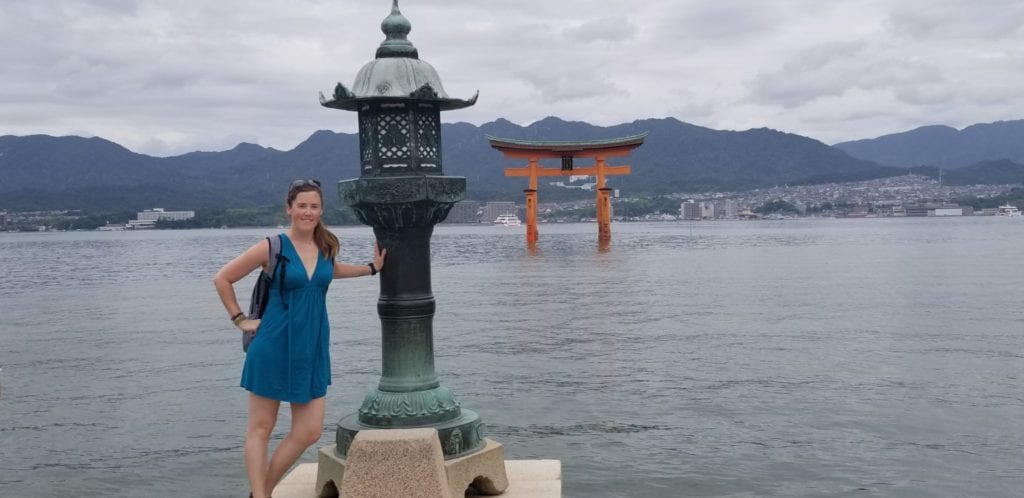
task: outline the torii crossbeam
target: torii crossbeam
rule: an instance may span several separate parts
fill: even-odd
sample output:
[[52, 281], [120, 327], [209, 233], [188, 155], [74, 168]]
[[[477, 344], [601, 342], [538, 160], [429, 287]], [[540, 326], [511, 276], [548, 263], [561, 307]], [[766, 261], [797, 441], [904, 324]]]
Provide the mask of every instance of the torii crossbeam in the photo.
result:
[[[633, 149], [642, 145], [647, 133], [605, 140], [569, 142], [557, 141], [530, 141], [507, 139], [487, 136], [490, 145], [503, 153], [505, 157], [528, 160], [527, 167], [505, 168], [504, 175], [510, 177], [529, 177], [529, 187], [523, 191], [526, 195], [527, 243], [531, 246], [535, 245], [539, 237], [537, 226], [537, 200], [538, 176], [597, 176], [596, 201], [596, 212], [599, 231], [598, 238], [600, 243], [607, 244], [611, 239], [610, 225], [611, 221], [610, 189], [605, 186], [605, 175], [630, 175], [630, 165], [610, 166], [605, 162], [608, 157], [628, 156]], [[561, 158], [561, 169], [539, 166], [540, 159]], [[584, 167], [575, 167], [574, 158], [595, 158], [595, 165]]]

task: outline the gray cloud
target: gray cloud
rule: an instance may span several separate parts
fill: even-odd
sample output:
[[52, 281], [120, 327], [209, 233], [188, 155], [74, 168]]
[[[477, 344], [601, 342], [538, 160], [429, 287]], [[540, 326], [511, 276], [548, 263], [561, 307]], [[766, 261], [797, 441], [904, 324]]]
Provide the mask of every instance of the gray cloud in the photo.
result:
[[[965, 125], [1002, 119], [1024, 118], [1024, 30], [1024, 5], [1018, 1], [916, 0], [864, 0], [856, 2], [721, 0], [652, 0], [644, 2], [423, 0], [401, 4], [413, 27], [410, 38], [441, 75], [448, 93], [459, 98], [482, 92], [477, 106], [444, 115], [445, 120], [481, 123], [504, 117], [522, 125], [549, 115], [607, 125], [643, 118], [672, 116], [706, 126], [733, 129], [768, 126], [831, 142], [877, 135], [927, 124]], [[390, 1], [341, 3], [331, 0], [270, 0], [263, 2], [188, 0], [6, 0], [0, 4], [0, 68], [0, 134], [75, 134], [103, 136], [138, 151], [157, 155], [230, 148], [241, 139], [288, 150], [317, 129], [354, 132], [355, 115], [319, 107], [316, 92], [329, 93], [337, 81], [349, 85], [384, 37], [378, 27], [390, 9]]]
[[565, 34], [571, 40], [581, 42], [606, 41], [619, 42], [634, 38], [636, 33], [636, 27], [629, 20], [615, 17], [605, 17], [585, 21], [580, 25], [572, 28], [566, 29]]
[[[779, 67], [758, 75], [753, 84], [753, 99], [762, 103], [793, 107], [827, 96], [841, 96], [851, 88], [863, 85], [878, 86], [878, 67], [864, 67], [873, 65], [865, 59], [866, 48], [863, 43], [834, 43], [812, 47], [792, 56]], [[866, 82], [865, 78], [875, 80], [874, 84]], [[865, 70], [871, 71], [866, 75]]]
[[668, 16], [663, 19], [667, 22], [663, 25], [668, 37], [695, 40], [699, 43], [730, 43], [742, 39], [756, 38], [781, 26], [785, 11], [784, 3], [768, 5], [764, 2], [756, 0], [729, 0], [714, 2], [685, 2], [676, 9], [667, 10]]
[[1021, 33], [1024, 28], [1024, 4], [1016, 0], [987, 0], [983, 2], [970, 3], [957, 0], [914, 0], [896, 4], [888, 17], [888, 22], [895, 33], [912, 37], [950, 39], [997, 39]]

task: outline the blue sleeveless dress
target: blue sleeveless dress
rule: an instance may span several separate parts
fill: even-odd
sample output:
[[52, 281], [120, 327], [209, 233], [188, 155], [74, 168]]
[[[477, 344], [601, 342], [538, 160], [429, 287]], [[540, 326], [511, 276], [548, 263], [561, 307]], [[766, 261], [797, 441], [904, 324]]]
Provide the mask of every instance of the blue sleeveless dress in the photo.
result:
[[241, 387], [259, 396], [292, 403], [306, 403], [325, 395], [331, 380], [329, 349], [329, 325], [325, 303], [326, 293], [333, 278], [333, 264], [319, 253], [312, 278], [308, 278], [300, 257], [287, 235], [282, 234], [281, 265], [284, 269], [284, 279], [280, 267], [273, 280], [266, 309], [256, 335], [249, 348], [242, 372]]

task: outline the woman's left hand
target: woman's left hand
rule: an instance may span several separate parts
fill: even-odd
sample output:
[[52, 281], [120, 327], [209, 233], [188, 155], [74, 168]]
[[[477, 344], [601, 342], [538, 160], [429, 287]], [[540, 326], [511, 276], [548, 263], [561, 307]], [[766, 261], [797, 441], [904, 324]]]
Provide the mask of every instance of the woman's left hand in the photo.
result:
[[258, 330], [261, 319], [247, 319], [249, 318], [243, 320], [238, 324], [238, 328], [245, 332], [255, 332]]
[[374, 246], [374, 260], [373, 262], [374, 266], [379, 273], [384, 267], [384, 262], [387, 252], [386, 248], [381, 250], [377, 241], [375, 241]]

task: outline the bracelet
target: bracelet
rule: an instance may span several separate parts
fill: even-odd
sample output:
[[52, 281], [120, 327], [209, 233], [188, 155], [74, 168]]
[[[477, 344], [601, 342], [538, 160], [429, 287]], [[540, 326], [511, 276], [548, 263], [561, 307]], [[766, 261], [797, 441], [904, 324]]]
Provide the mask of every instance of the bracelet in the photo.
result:
[[368, 263], [368, 265], [370, 269], [370, 276], [373, 276], [377, 274], [379, 272], [378, 271], [373, 263], [371, 262], [372, 263]]
[[243, 312], [240, 312], [235, 315], [230, 318], [230, 319], [235, 326], [237, 326], [243, 321], [247, 318], [246, 317]]

